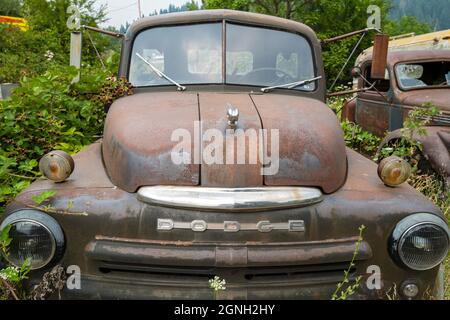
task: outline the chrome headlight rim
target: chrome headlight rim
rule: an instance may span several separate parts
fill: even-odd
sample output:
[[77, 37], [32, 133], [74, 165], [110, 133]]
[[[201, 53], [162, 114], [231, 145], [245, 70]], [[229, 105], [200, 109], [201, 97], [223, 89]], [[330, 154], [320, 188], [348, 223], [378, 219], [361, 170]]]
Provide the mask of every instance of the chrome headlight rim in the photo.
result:
[[[414, 271], [425, 271], [433, 269], [440, 265], [445, 259], [448, 253], [450, 245], [450, 231], [446, 221], [438, 215], [430, 213], [412, 213], [398, 222], [391, 234], [389, 243], [391, 258], [400, 265]], [[401, 251], [403, 245], [409, 232], [421, 226], [426, 226], [424, 225], [436, 227], [441, 230], [447, 237], [447, 244], [446, 253], [440, 261], [431, 265], [420, 267], [413, 267], [406, 262], [405, 261], [403, 253]]]
[[[36, 266], [32, 265], [30, 270], [36, 270], [50, 267], [56, 260], [62, 257], [65, 247], [65, 237], [62, 229], [59, 223], [51, 216], [38, 210], [32, 209], [19, 209], [7, 216], [0, 225], [0, 230], [9, 225], [13, 225], [22, 222], [31, 223], [43, 228], [47, 232], [50, 237], [52, 246], [51, 249], [51, 253], [45, 261]], [[6, 261], [16, 267], [21, 267], [21, 265], [17, 265], [15, 262], [10, 260], [7, 255], [3, 255]]]

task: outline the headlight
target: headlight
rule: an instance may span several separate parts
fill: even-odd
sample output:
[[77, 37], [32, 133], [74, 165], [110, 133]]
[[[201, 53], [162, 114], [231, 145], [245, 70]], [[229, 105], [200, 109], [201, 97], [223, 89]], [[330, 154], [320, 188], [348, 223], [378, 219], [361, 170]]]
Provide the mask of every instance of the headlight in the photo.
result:
[[446, 223], [441, 219], [434, 215], [426, 213], [418, 213], [405, 218], [398, 223], [392, 234], [390, 246], [391, 248], [391, 254], [395, 260], [401, 263], [411, 269], [420, 271], [432, 269], [441, 263], [445, 258], [449, 249], [450, 235], [449, 229]]
[[7, 217], [0, 226], [0, 231], [9, 225], [11, 226], [9, 235], [12, 240], [8, 248], [8, 253], [5, 257], [6, 260], [15, 266], [20, 267], [26, 259], [31, 258], [31, 269], [38, 269], [42, 268], [61, 256], [64, 248], [64, 236], [61, 228], [56, 220], [50, 216], [41, 212], [32, 210], [22, 210], [14, 213]]

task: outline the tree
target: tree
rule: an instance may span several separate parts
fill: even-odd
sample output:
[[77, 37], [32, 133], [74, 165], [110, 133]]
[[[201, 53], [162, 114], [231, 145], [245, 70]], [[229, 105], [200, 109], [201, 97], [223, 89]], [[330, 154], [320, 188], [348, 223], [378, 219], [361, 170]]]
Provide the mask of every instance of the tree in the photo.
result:
[[427, 33], [431, 32], [431, 28], [429, 24], [420, 22], [416, 17], [412, 16], [404, 16], [398, 21], [389, 21], [385, 26], [383, 31], [391, 36], [395, 36], [410, 33], [414, 33], [418, 35]]
[[0, 15], [13, 16], [21, 16], [21, 11], [22, 1], [20, 0], [0, 0]]
[[415, 16], [418, 21], [427, 23], [431, 26], [431, 30], [444, 30], [450, 28], [450, 8], [448, 0], [392, 0], [393, 6], [390, 15], [393, 20], [400, 20], [404, 16]]
[[246, 11], [250, 11], [251, 0], [203, 0], [203, 8], [206, 9], [228, 9]]
[[[96, 8], [94, 0], [23, 0], [20, 11], [29, 22], [30, 30], [24, 32], [16, 28], [5, 25], [0, 27], [0, 82], [17, 82], [24, 76], [32, 76], [41, 74], [53, 65], [69, 65], [70, 31], [67, 26], [68, 15], [67, 8], [73, 4], [77, 5], [81, 12], [81, 23], [92, 26], [96, 26], [105, 20], [106, 12], [104, 7]], [[119, 52], [119, 40], [114, 38], [84, 30], [83, 35], [82, 56], [84, 65], [100, 65], [96, 52], [92, 43], [94, 43], [104, 60], [110, 57], [113, 51]]]

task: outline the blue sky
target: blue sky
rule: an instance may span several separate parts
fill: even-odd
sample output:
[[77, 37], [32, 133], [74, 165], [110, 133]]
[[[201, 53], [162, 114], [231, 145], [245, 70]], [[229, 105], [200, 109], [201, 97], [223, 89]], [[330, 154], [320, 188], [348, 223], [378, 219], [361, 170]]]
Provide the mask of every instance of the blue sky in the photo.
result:
[[[125, 24], [126, 21], [131, 22], [138, 17], [138, 0], [98, 0], [98, 4], [107, 4], [108, 8], [107, 10], [108, 14], [109, 21], [106, 22], [105, 25], [111, 25], [119, 28], [121, 24]], [[141, 0], [141, 6], [142, 12], [146, 15], [155, 10], [167, 8], [169, 4], [173, 4], [178, 6], [183, 4], [187, 2], [187, 0]]]

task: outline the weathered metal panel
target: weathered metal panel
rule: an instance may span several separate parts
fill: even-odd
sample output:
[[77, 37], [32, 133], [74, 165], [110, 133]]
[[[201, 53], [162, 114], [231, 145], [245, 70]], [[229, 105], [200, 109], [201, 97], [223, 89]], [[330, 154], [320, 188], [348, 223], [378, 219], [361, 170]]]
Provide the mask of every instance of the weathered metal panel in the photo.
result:
[[375, 37], [373, 55], [372, 61], [371, 76], [372, 79], [385, 79], [385, 71], [387, 63], [387, 57], [389, 40], [389, 36], [385, 34], [377, 34]]
[[111, 106], [106, 119], [103, 144], [103, 158], [109, 176], [115, 185], [127, 191], [132, 192], [136, 191], [138, 187], [146, 185], [164, 184], [175, 185], [199, 185], [199, 165], [194, 162], [194, 143], [191, 144], [190, 163], [175, 164], [172, 160], [172, 153], [174, 149], [183, 139], [177, 136], [172, 142], [172, 135], [176, 129], [180, 129], [190, 134], [190, 138], [194, 139], [195, 122], [199, 121], [198, 103], [197, 94], [181, 92], [166, 93], [137, 94], [120, 99]]
[[[273, 175], [264, 176], [264, 183], [271, 186], [284, 185], [318, 186], [328, 193], [334, 192], [342, 186], [346, 178], [347, 170], [345, 147], [342, 131], [335, 115], [326, 105], [319, 101], [305, 98], [301, 99], [294, 97], [275, 94], [254, 95], [252, 97], [261, 117], [264, 129], [271, 130], [279, 130], [279, 171]], [[267, 148], [271, 151], [271, 142], [267, 141]]]
[[[199, 93], [199, 99], [201, 126], [201, 132], [202, 136], [206, 134], [208, 130], [218, 130], [219, 137], [212, 138], [209, 142], [203, 136], [202, 143], [202, 151], [203, 161], [201, 167], [201, 185], [207, 187], [248, 187], [261, 186], [263, 182], [261, 171], [261, 164], [258, 151], [260, 147], [259, 142], [258, 135], [261, 128], [261, 122], [257, 112], [248, 94], [239, 94]], [[206, 148], [209, 145], [217, 138], [223, 139], [223, 151], [221, 157], [223, 164], [209, 164], [205, 163], [205, 156], [209, 155]], [[239, 118], [237, 124], [236, 130], [229, 130], [227, 114], [227, 106], [233, 106], [239, 110]], [[238, 164], [238, 158], [240, 151], [244, 156], [244, 163]], [[252, 140], [252, 132], [256, 134]], [[249, 132], [250, 134], [246, 136], [245, 132]]]

